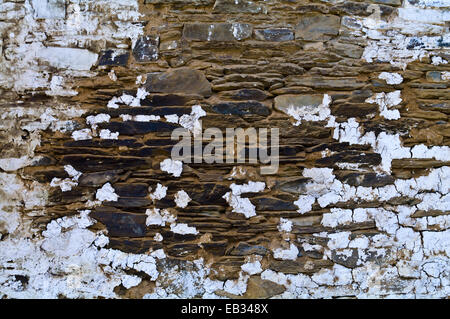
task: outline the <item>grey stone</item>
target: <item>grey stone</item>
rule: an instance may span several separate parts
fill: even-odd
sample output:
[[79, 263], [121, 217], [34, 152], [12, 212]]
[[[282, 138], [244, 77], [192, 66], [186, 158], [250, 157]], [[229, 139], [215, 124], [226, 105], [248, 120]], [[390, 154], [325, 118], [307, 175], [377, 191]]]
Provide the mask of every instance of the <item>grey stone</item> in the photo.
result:
[[295, 85], [306, 86], [320, 89], [349, 90], [359, 89], [365, 86], [365, 83], [355, 77], [346, 77], [336, 78], [328, 77], [315, 76], [311, 77], [306, 77], [295, 81]]
[[442, 77], [442, 75], [440, 71], [430, 71], [426, 73], [426, 77], [428, 81], [435, 82], [443, 82]]
[[288, 29], [266, 29], [264, 30], [255, 30], [255, 35], [257, 39], [262, 40], [276, 42], [289, 41], [294, 40], [294, 32]]
[[66, 13], [65, 0], [32, 0], [31, 3], [34, 10], [34, 17], [40, 19], [61, 19], [65, 18]]
[[337, 42], [338, 41], [331, 43], [331, 47], [332, 47], [334, 51], [343, 56], [359, 59], [362, 55], [364, 50], [365, 49], [357, 45], [345, 43]]
[[295, 36], [298, 38], [310, 41], [316, 41], [327, 40], [334, 36], [338, 35], [340, 26], [340, 17], [333, 15], [325, 15], [319, 14], [313, 13], [315, 14], [307, 14], [301, 17], [299, 22], [296, 28], [296, 32]]
[[158, 48], [159, 44], [159, 37], [143, 36], [138, 39], [134, 48], [133, 49], [133, 56], [137, 62], [148, 62], [157, 60], [159, 57], [159, 52]]
[[188, 40], [199, 41], [220, 41], [224, 42], [247, 39], [251, 37], [253, 28], [250, 24], [240, 23], [218, 23], [216, 24], [185, 24], [183, 31], [183, 37]]
[[240, 12], [249, 13], [257, 13], [266, 12], [266, 9], [264, 5], [255, 3], [254, 1], [242, 0], [216, 0], [213, 10], [214, 13], [242, 13]]
[[349, 268], [355, 268], [357, 265], [359, 256], [358, 249], [354, 248], [355, 249], [351, 249], [351, 254], [349, 257], [347, 251], [344, 252], [335, 250], [332, 251], [331, 258], [335, 263], [342, 265]]
[[120, 179], [120, 173], [124, 172], [121, 170], [109, 170], [111, 171], [106, 171], [90, 173], [86, 173], [82, 174], [79, 180], [79, 185], [84, 186], [97, 187], [102, 186], [106, 183], [108, 182], [113, 183]]
[[267, 116], [270, 115], [270, 109], [265, 105], [259, 102], [253, 101], [248, 101], [244, 102], [225, 102], [217, 104], [213, 106], [213, 110], [218, 113], [229, 115], [242, 115], [255, 114], [263, 116]]
[[173, 93], [197, 94], [205, 96], [211, 96], [211, 85], [204, 75], [204, 73], [198, 70], [194, 70], [189, 68], [178, 68], [180, 69], [175, 69], [162, 73], [151, 73], [147, 75], [147, 80], [145, 85], [148, 92]]
[[292, 106], [297, 107], [307, 107], [307, 106], [315, 108], [321, 104], [323, 99], [323, 95], [280, 95], [275, 98], [275, 109], [276, 109], [287, 114], [287, 110]]
[[309, 178], [301, 177], [295, 177], [284, 181], [277, 181], [277, 182], [274, 188], [277, 190], [282, 190], [280, 191], [287, 192], [297, 194], [305, 193], [306, 189], [306, 184], [309, 180]]
[[250, 100], [261, 101], [267, 99], [269, 96], [266, 92], [258, 89], [242, 89], [240, 90], [228, 91], [223, 94], [223, 96], [228, 97], [235, 100]]

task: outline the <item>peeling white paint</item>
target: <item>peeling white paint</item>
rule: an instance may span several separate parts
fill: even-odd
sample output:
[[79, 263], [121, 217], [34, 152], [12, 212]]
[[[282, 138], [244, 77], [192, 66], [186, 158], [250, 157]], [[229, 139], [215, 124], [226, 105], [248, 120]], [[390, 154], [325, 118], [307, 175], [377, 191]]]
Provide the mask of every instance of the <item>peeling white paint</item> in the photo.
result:
[[187, 207], [191, 199], [187, 193], [183, 190], [177, 192], [174, 199], [177, 207], [183, 208]]
[[233, 209], [232, 210], [233, 212], [243, 214], [246, 218], [250, 218], [256, 216], [256, 212], [255, 207], [248, 198], [241, 198], [240, 195], [244, 193], [261, 192], [265, 189], [265, 182], [255, 182], [251, 181], [246, 184], [240, 185], [234, 184], [234, 183], [230, 185], [231, 192], [227, 192], [223, 197]]
[[154, 192], [149, 195], [149, 196], [153, 201], [158, 200], [165, 198], [167, 193], [168, 187], [164, 186], [159, 183], [158, 183]]
[[275, 259], [286, 260], [293, 260], [297, 259], [299, 251], [296, 245], [295, 245], [291, 243], [288, 249], [278, 248], [274, 249], [273, 252], [273, 256]]
[[102, 129], [100, 132], [99, 136], [101, 139], [114, 140], [118, 140], [119, 136], [119, 132], [111, 132], [110, 130], [106, 129]]
[[171, 231], [175, 233], [184, 235], [187, 234], [194, 234], [194, 235], [198, 234], [197, 228], [189, 226], [186, 224], [182, 223], [178, 223], [176, 224], [171, 224], [170, 229]]
[[181, 161], [169, 159], [166, 159], [160, 163], [160, 166], [161, 170], [170, 174], [175, 177], [180, 177], [182, 173], [183, 169], [183, 164]]
[[102, 188], [98, 189], [96, 193], [96, 199], [100, 201], [116, 201], [118, 200], [118, 196], [115, 192], [114, 188], [112, 187], [110, 183], [107, 183], [103, 185]]
[[381, 79], [385, 80], [387, 84], [394, 85], [400, 84], [403, 82], [403, 78], [399, 73], [381, 72], [378, 78]]

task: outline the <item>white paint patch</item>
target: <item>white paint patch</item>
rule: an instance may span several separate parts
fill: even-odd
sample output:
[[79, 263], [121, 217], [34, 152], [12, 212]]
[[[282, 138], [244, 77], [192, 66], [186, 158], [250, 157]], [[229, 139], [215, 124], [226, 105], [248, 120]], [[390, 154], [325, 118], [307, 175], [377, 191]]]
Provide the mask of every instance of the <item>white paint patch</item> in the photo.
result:
[[280, 218], [280, 221], [278, 226], [278, 230], [281, 232], [286, 232], [288, 233], [292, 231], [293, 224], [292, 221], [289, 220], [284, 218]]
[[160, 163], [160, 168], [161, 170], [170, 174], [175, 177], [180, 177], [182, 173], [183, 169], [183, 164], [181, 161], [169, 159], [165, 159], [164, 161]]
[[112, 187], [110, 183], [107, 183], [103, 185], [102, 188], [98, 189], [96, 193], [96, 199], [100, 201], [116, 201], [118, 200], [118, 196], [115, 192], [114, 188]]
[[172, 114], [170, 115], [165, 115], [165, 118], [168, 123], [171, 123], [178, 124], [179, 120], [179, 116], [176, 114]]
[[5, 171], [10, 172], [16, 171], [24, 167], [29, 166], [32, 162], [32, 160], [27, 156], [23, 156], [19, 158], [6, 158], [0, 159], [0, 168]]
[[62, 47], [45, 47], [37, 52], [37, 57], [42, 60], [59, 69], [69, 69], [81, 71], [86, 71], [90, 70], [93, 65], [97, 62], [98, 58], [98, 54], [93, 53], [85, 49], [81, 49]]
[[200, 105], [194, 105], [192, 108], [190, 115], [185, 114], [180, 117], [178, 121], [180, 125], [188, 130], [193, 133], [194, 136], [196, 136], [202, 132], [202, 126], [201, 121], [199, 121], [200, 118], [206, 116], [206, 112], [204, 111]]
[[137, 92], [135, 97], [129, 94], [124, 93], [122, 96], [118, 97], [114, 97], [108, 102], [107, 107], [115, 109], [119, 108], [119, 104], [124, 104], [128, 106], [135, 107], [140, 107], [141, 105], [141, 100], [145, 99], [149, 94], [144, 88], [138, 88]]
[[97, 127], [97, 124], [101, 123], [105, 123], [109, 122], [111, 118], [110, 115], [106, 114], [99, 114], [97, 115], [92, 115], [87, 117], [86, 119], [86, 123], [91, 126], [94, 131]]
[[116, 82], [118, 78], [117, 79], [117, 75], [116, 75], [114, 70], [111, 70], [108, 74], [109, 78], [114, 82]]
[[259, 260], [254, 260], [256, 261], [248, 262], [246, 263], [241, 266], [242, 271], [243, 271], [249, 275], [253, 275], [261, 273], [263, 270], [261, 266], [261, 264]]
[[102, 129], [99, 135], [100, 139], [113, 140], [118, 140], [119, 136], [119, 132], [114, 132], [114, 133], [107, 129]]
[[298, 127], [302, 121], [322, 121], [329, 118], [331, 114], [330, 108], [329, 107], [332, 101], [330, 96], [326, 93], [323, 98], [322, 103], [318, 107], [312, 106], [299, 106], [291, 105], [287, 110], [287, 114], [294, 118], [297, 122], [293, 124]]
[[155, 251], [150, 254], [153, 257], [159, 259], [165, 259], [167, 257], [163, 249], [159, 249]]
[[436, 66], [443, 64], [448, 64], [448, 61], [439, 56], [433, 56], [431, 60], [432, 60], [432, 64]]
[[179, 191], [178, 191], [175, 196], [175, 202], [177, 207], [183, 208], [187, 207], [191, 199], [187, 193], [183, 190]]
[[70, 165], [65, 165], [64, 168], [65, 170], [71, 178], [62, 179], [58, 178], [53, 178], [50, 184], [51, 187], [60, 187], [63, 192], [66, 192], [72, 190], [72, 188], [77, 186], [79, 182], [77, 182], [79, 178], [82, 174], [83, 173], [79, 172]]
[[306, 213], [312, 210], [312, 205], [315, 203], [316, 199], [315, 197], [308, 195], [300, 195], [297, 201], [294, 202], [294, 203], [298, 208], [297, 213], [298, 211], [301, 215], [302, 214]]
[[172, 215], [169, 211], [165, 210], [161, 210], [157, 208], [146, 209], [147, 220], [146, 218], [146, 225], [149, 226], [154, 225], [165, 226], [167, 222], [168, 223], [173, 223], [176, 221], [176, 217]]
[[353, 214], [352, 210], [346, 209], [332, 208], [330, 213], [324, 214], [322, 218], [321, 224], [326, 227], [330, 227], [334, 228], [340, 225], [347, 225], [353, 222], [352, 216]]
[[133, 120], [139, 122], [146, 122], [159, 121], [161, 119], [160, 116], [150, 115], [137, 115], [133, 117]]
[[241, 271], [239, 278], [240, 279], [232, 280], [227, 280], [224, 285], [223, 290], [231, 294], [237, 295], [240, 296], [244, 294], [246, 292], [247, 288], [247, 284], [249, 277], [248, 275], [244, 275]]
[[122, 285], [127, 289], [129, 289], [136, 286], [140, 284], [142, 280], [140, 277], [136, 276], [128, 275], [124, 275], [122, 278]]
[[72, 137], [75, 141], [84, 140], [88, 140], [92, 139], [92, 133], [91, 129], [86, 128], [86, 129], [79, 130], [75, 131], [72, 133]]
[[192, 234], [197, 235], [198, 233], [197, 229], [195, 227], [191, 227], [186, 224], [182, 223], [178, 223], [180, 224], [172, 224], [170, 227], [171, 231], [175, 233], [184, 235], [187, 234]]
[[248, 198], [241, 198], [240, 195], [244, 193], [253, 193], [262, 192], [266, 186], [264, 182], [256, 182], [250, 181], [249, 183], [241, 185], [234, 184], [234, 183], [230, 185], [231, 192], [227, 192], [223, 197], [233, 209], [232, 212], [243, 214], [247, 219], [256, 215], [255, 207]]
[[275, 259], [286, 260], [296, 260], [298, 256], [299, 251], [296, 245], [295, 245], [291, 243], [289, 249], [277, 248], [273, 250], [273, 256]]
[[365, 102], [370, 103], [375, 103], [379, 105], [380, 113], [381, 116], [389, 120], [395, 120], [400, 118], [400, 112], [397, 110], [391, 110], [392, 107], [398, 105], [402, 102], [401, 95], [401, 91], [398, 90], [396, 91], [385, 94], [384, 92], [376, 94], [372, 97], [365, 100]]
[[403, 82], [403, 78], [400, 74], [396, 73], [382, 72], [379, 76], [378, 78], [381, 79], [385, 80], [387, 84], [394, 85], [400, 84]]
[[158, 200], [165, 198], [167, 193], [168, 187], [164, 186], [159, 183], [158, 183], [154, 192], [148, 196], [153, 200], [153, 201]]

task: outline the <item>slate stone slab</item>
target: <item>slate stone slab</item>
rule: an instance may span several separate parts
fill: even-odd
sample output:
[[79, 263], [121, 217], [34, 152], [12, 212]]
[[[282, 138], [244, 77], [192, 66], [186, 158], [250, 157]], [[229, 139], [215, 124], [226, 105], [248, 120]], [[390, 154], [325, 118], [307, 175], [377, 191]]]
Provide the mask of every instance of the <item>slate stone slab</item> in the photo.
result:
[[311, 41], [320, 41], [327, 40], [334, 36], [338, 35], [340, 26], [340, 17], [333, 15], [327, 15], [317, 14], [308, 14], [301, 16], [298, 24], [296, 27], [296, 32], [295, 37], [301, 39]]
[[261, 103], [252, 101], [248, 101], [246, 102], [233, 102], [223, 103], [217, 104], [213, 106], [213, 110], [218, 113], [229, 115], [241, 115], [254, 114], [263, 116], [267, 116], [271, 113], [269, 108], [265, 105]]
[[159, 56], [159, 48], [158, 50], [160, 40], [159, 37], [147, 36], [143, 36], [138, 39], [133, 50], [133, 55], [137, 62], [149, 62], [158, 60]]
[[260, 13], [266, 11], [266, 7], [262, 4], [255, 2], [257, 1], [241, 0], [216, 0], [213, 9], [213, 13]]
[[185, 24], [183, 30], [183, 38], [187, 40], [198, 41], [210, 41], [227, 42], [239, 40], [243, 40], [251, 37], [253, 29], [250, 24], [242, 23], [218, 23], [214, 24], [194, 23], [189, 24]]
[[294, 33], [292, 30], [279, 28], [281, 29], [273, 29], [255, 30], [255, 37], [259, 40], [269, 41], [274, 42], [278, 42], [289, 41], [294, 40]]
[[98, 64], [100, 66], [123, 66], [127, 65], [130, 56], [129, 52], [122, 50], [105, 50], [107, 51], [103, 51], [100, 57]]
[[261, 90], [257, 89], [240, 89], [242, 90], [229, 91], [225, 92], [224, 95], [225, 96], [235, 100], [250, 100], [261, 101], [266, 99], [270, 96], [267, 93]]
[[211, 85], [204, 75], [204, 73], [198, 70], [194, 70], [189, 68], [178, 68], [162, 73], [151, 73], [147, 75], [147, 80], [145, 86], [148, 92], [173, 93], [198, 94], [204, 96], [209, 96], [212, 94], [211, 89]]

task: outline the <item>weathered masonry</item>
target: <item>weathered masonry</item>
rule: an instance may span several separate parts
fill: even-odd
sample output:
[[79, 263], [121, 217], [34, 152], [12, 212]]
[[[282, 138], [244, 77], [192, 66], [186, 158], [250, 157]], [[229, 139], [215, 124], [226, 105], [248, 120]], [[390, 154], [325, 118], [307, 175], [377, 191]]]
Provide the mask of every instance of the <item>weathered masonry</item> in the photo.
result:
[[[450, 0], [262, 0], [0, 0], [0, 298], [100, 298], [294, 298], [365, 297], [444, 298], [450, 297], [450, 50]], [[276, 173], [261, 175], [259, 163], [182, 163], [171, 158], [172, 132], [181, 127], [193, 135], [209, 128], [279, 128], [279, 167]]]

